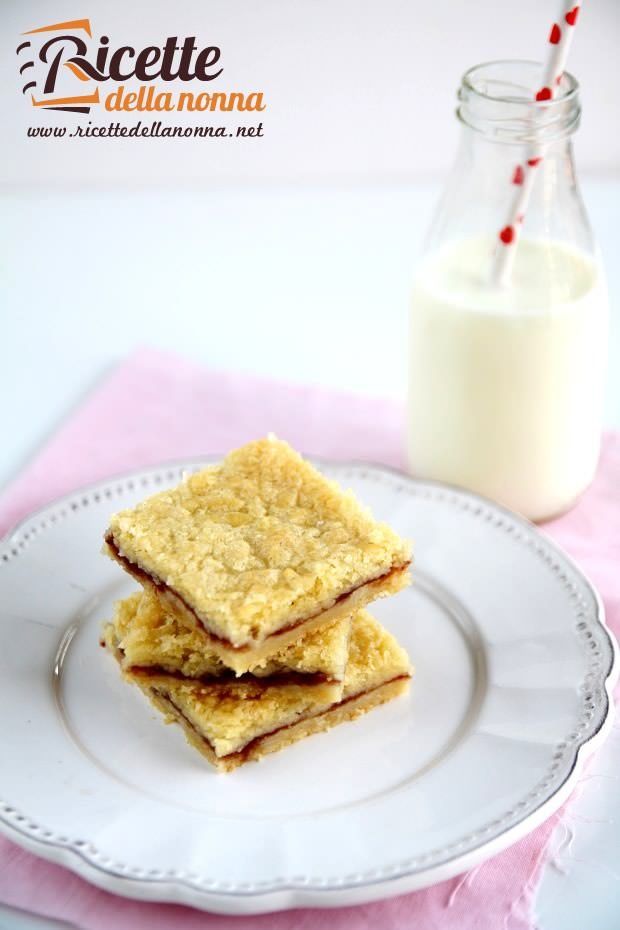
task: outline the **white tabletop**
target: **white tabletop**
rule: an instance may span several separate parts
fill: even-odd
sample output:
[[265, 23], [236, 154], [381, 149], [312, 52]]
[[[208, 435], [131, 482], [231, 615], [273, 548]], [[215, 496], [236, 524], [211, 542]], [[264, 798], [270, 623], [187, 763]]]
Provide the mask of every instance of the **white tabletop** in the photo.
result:
[[[0, 484], [6, 483], [96, 382], [137, 344], [148, 344], [178, 350], [213, 367], [252, 371], [280, 378], [403, 397], [406, 377], [407, 298], [415, 259], [437, 195], [436, 188], [406, 187], [361, 188], [241, 189], [195, 192], [5, 194], [0, 237], [2, 276], [4, 429]], [[617, 930], [617, 898], [620, 834], [612, 822], [620, 818], [620, 739], [617, 729], [591, 766], [567, 822], [575, 831], [574, 840], [562, 827], [554, 841], [561, 847], [555, 866], [547, 865], [537, 903], [540, 930]], [[620, 272], [616, 226], [620, 208], [620, 181], [598, 181], [584, 184], [584, 194], [606, 261], [611, 297], [612, 323], [606, 424], [620, 429]], [[27, 930], [52, 925], [0, 907], [0, 930]]]

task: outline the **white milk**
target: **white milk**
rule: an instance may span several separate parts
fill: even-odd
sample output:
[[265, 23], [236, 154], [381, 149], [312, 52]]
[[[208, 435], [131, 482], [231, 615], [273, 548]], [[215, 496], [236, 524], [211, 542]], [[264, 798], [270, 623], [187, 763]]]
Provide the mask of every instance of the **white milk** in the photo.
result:
[[416, 278], [411, 311], [410, 346], [409, 455], [413, 474], [468, 487], [533, 519], [543, 519], [566, 510], [592, 480], [599, 454], [603, 387], [606, 353], [607, 293], [598, 265], [589, 255], [557, 242], [523, 239], [519, 244], [510, 288], [502, 291], [488, 286], [489, 241], [481, 238], [452, 243], [427, 258]]

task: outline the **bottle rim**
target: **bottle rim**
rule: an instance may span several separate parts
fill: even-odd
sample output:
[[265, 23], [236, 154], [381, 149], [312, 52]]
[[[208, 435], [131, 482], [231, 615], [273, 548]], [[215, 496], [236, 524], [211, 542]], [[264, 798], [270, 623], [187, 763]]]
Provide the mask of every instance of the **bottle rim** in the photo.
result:
[[549, 100], [537, 101], [534, 96], [541, 85], [544, 66], [541, 62], [525, 59], [507, 59], [490, 61], [475, 65], [464, 73], [458, 93], [457, 117], [463, 124], [499, 142], [518, 144], [547, 144], [571, 134], [578, 126], [581, 112], [578, 80], [569, 72], [564, 72], [558, 86], [556, 95]]

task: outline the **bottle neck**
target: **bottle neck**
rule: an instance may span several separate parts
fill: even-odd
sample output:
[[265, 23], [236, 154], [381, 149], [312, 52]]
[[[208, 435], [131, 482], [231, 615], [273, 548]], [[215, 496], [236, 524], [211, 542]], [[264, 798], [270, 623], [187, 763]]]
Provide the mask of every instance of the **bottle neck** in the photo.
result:
[[[506, 142], [499, 141], [495, 135], [478, 129], [461, 121], [458, 155], [458, 160], [468, 160], [471, 170], [495, 173], [496, 171], [504, 174], [504, 188], [506, 180], [505, 169], [526, 162], [528, 158], [535, 157], [539, 158], [539, 169], [538, 174], [547, 178], [546, 183], [559, 184], [574, 178], [574, 153], [572, 135], [563, 133], [542, 145], [535, 145], [526, 140]], [[559, 170], [559, 162], [563, 163], [563, 170]]]
[[579, 125], [581, 112], [577, 81], [566, 72], [554, 89], [552, 100], [536, 101], [536, 89], [539, 85], [543, 66], [534, 62], [509, 62], [496, 62], [471, 68], [464, 76], [458, 94], [457, 116], [471, 131], [498, 145], [526, 146], [543, 149], [569, 138]]
[[[522, 168], [532, 151], [528, 143], [514, 144], [500, 143], [467, 125], [463, 125], [455, 161], [426, 241], [426, 251], [433, 251], [450, 239], [487, 238], [490, 251], [496, 247], [497, 233], [506, 222], [506, 217], [517, 194]], [[545, 147], [544, 156], [536, 169], [536, 176], [522, 223], [521, 235], [527, 239], [559, 240], [588, 252], [595, 250], [588, 219], [578, 189], [571, 136], [562, 135]]]
[[[588, 221], [576, 182], [571, 136], [579, 123], [580, 111], [577, 82], [568, 74], [564, 75], [551, 100], [540, 103], [535, 98], [543, 66], [532, 62], [497, 62], [475, 67], [465, 74], [460, 88], [457, 115], [462, 125], [461, 142], [456, 161], [427, 240], [427, 250], [438, 248], [449, 241], [485, 237], [490, 252], [497, 248], [498, 232], [506, 226], [507, 216], [514, 216], [521, 237], [538, 240], [560, 241], [587, 251], [593, 250], [593, 242]], [[527, 204], [521, 207], [520, 186], [528, 175]], [[532, 159], [536, 159], [535, 175], [528, 169]]]

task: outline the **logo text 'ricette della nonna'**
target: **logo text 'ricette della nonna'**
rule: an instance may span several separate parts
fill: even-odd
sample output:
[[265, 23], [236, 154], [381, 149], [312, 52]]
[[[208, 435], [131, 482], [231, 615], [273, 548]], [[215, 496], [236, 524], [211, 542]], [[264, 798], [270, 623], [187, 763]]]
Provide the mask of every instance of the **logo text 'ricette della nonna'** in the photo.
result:
[[[32, 107], [54, 110], [89, 113], [92, 105], [102, 105], [109, 111], [186, 111], [223, 110], [261, 111], [266, 108], [262, 92], [205, 92], [160, 90], [153, 82], [211, 82], [223, 74], [220, 47], [213, 45], [198, 47], [195, 36], [184, 37], [170, 36], [160, 46], [150, 45], [138, 50], [129, 45], [112, 46], [108, 36], [103, 35], [94, 43], [89, 19], [79, 19], [39, 27], [23, 33], [24, 38], [16, 50], [20, 64], [19, 73], [24, 78], [23, 93], [29, 93]], [[128, 92], [124, 84], [127, 80], [141, 82], [137, 89]], [[105, 82], [112, 82], [120, 86], [105, 94]]]

